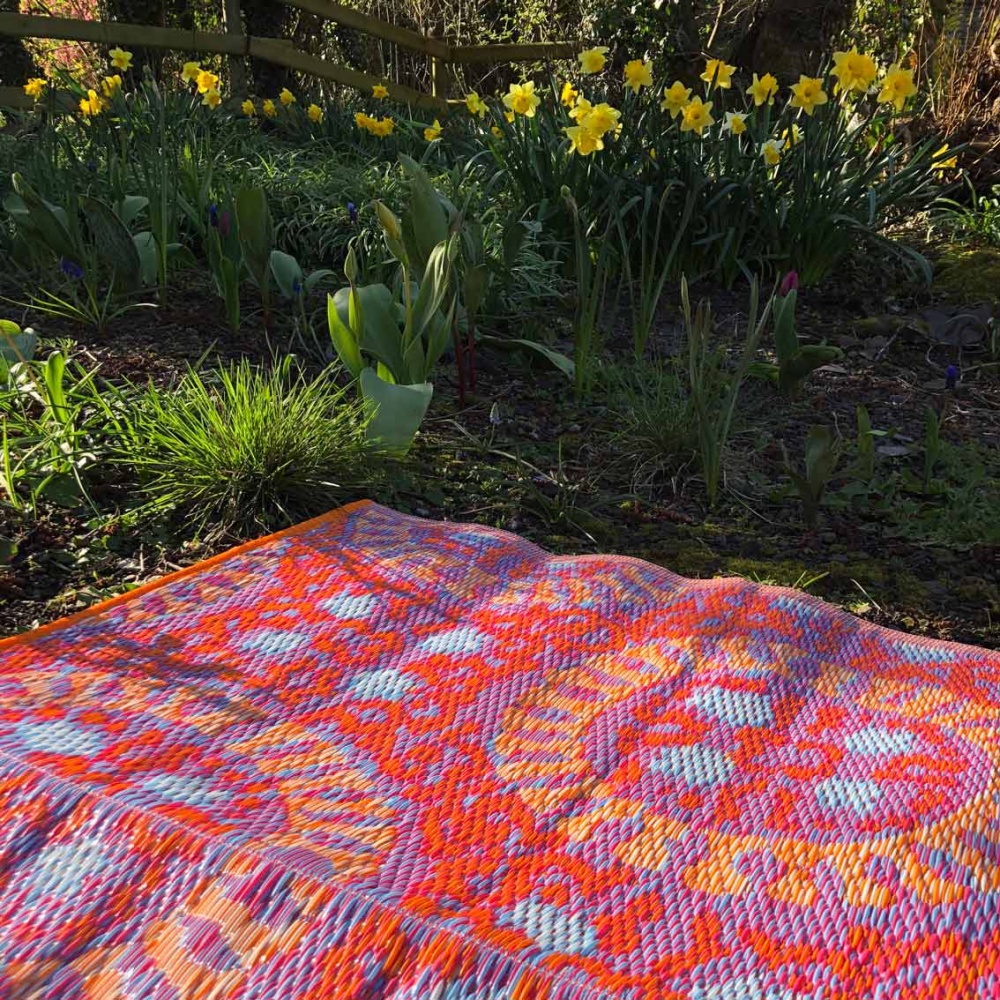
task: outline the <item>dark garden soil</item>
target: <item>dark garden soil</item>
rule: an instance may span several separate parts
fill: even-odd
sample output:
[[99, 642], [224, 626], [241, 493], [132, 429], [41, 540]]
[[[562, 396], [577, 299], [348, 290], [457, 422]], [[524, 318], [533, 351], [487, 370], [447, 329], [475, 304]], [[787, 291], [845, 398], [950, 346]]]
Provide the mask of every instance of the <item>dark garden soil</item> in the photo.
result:
[[[800, 295], [799, 330], [842, 347], [844, 358], [813, 376], [797, 400], [786, 402], [768, 382], [750, 379], [743, 388], [719, 503], [709, 511], [693, 459], [685, 454], [659, 475], [635, 474], [628, 441], [622, 441], [613, 402], [600, 392], [579, 406], [564, 376], [507, 351], [480, 352], [478, 387], [464, 411], [455, 406], [453, 366], [442, 365], [430, 417], [412, 455], [388, 468], [369, 496], [420, 516], [479, 522], [518, 532], [553, 552], [612, 552], [638, 556], [694, 578], [735, 574], [770, 583], [801, 587], [868, 620], [913, 633], [1000, 648], [1000, 378], [983, 322], [954, 319], [978, 303], [907, 285], [899, 292], [875, 265]], [[0, 635], [10, 635], [84, 607], [244, 540], [228, 534], [193, 539], [182, 524], [148, 523], [128, 514], [132, 498], [125, 483], [95, 483], [92, 498], [101, 511], [42, 506], [36, 519], [0, 524], [0, 533], [16, 541], [16, 556], [0, 569]], [[168, 382], [207, 353], [209, 362], [248, 356], [258, 360], [289, 344], [278, 335], [267, 339], [254, 316], [237, 336], [222, 324], [216, 300], [192, 287], [161, 308], [125, 315], [102, 338], [70, 324], [39, 321], [46, 338], [73, 338], [81, 359], [104, 379]], [[788, 486], [783, 447], [800, 467], [806, 434], [817, 423], [838, 429], [846, 451], [816, 527], [804, 525], [801, 502]], [[862, 489], [852, 469], [858, 403], [868, 408], [876, 437], [878, 476]], [[746, 302], [745, 289], [711, 295], [720, 335], [732, 330]], [[676, 305], [668, 303], [651, 347], [667, 357], [682, 343]], [[926, 484], [924, 435], [927, 408], [940, 414], [943, 449]], [[949, 363], [963, 370], [957, 388], [945, 386]], [[569, 340], [555, 336], [552, 345], [570, 353]], [[629, 350], [624, 327], [618, 354]]]

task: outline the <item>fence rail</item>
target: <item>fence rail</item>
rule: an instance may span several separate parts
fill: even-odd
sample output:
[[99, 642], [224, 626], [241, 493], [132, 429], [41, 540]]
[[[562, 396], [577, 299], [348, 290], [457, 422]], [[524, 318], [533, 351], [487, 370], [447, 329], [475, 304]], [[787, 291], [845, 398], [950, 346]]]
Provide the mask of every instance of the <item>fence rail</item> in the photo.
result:
[[[374, 84], [384, 83], [392, 99], [419, 108], [443, 111], [449, 107], [448, 91], [454, 65], [547, 61], [572, 58], [579, 44], [571, 42], [477, 45], [452, 45], [448, 41], [385, 22], [329, 0], [279, 0], [275, 1], [427, 56], [431, 61], [432, 93], [391, 82], [299, 50], [287, 39], [261, 37], [244, 34], [238, 16], [238, 0], [226, 0], [225, 32], [215, 32], [151, 26], [109, 21], [86, 21], [70, 18], [0, 13], [0, 37], [72, 41], [112, 46], [126, 46], [228, 56], [235, 92], [243, 81], [242, 60], [251, 57], [358, 90], [369, 91]], [[0, 104], [7, 107], [31, 108], [35, 103], [16, 87], [0, 87]]]

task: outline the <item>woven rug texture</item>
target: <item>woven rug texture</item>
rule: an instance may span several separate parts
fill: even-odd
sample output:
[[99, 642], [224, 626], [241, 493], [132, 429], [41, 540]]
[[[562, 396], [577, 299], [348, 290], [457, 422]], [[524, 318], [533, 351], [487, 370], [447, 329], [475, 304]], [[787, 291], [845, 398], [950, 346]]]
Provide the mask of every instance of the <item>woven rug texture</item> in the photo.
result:
[[518, 537], [488, 528], [423, 521], [364, 501], [214, 559], [61, 623], [0, 643], [0, 1000], [857, 1000], [1000, 999], [1000, 655], [878, 629], [796, 592], [730, 579], [693, 582], [637, 560], [604, 556], [554, 557]]

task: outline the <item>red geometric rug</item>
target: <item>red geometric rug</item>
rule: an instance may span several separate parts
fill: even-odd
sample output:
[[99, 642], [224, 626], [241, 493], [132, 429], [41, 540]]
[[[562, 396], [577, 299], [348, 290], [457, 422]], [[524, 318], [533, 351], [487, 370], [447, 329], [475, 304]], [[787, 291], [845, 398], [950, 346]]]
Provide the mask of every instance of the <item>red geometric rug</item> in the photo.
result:
[[73, 618], [0, 644], [0, 1000], [236, 1000], [604, 1000], [857, 1000], [861, 998], [991, 1000], [1000, 997], [1000, 655], [876, 628], [800, 594], [733, 579], [692, 582], [635, 559], [552, 556], [516, 536], [476, 526], [427, 522], [362, 502], [196, 566]]

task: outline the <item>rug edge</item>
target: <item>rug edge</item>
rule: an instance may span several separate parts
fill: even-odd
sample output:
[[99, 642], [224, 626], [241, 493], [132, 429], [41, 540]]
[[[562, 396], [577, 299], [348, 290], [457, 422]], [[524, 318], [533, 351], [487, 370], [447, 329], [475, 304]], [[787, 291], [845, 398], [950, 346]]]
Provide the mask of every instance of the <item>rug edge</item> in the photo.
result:
[[133, 589], [96, 603], [88, 607], [35, 628], [0, 639], [0, 652], [22, 643], [30, 643], [51, 633], [95, 617], [126, 601], [154, 591], [230, 558], [277, 540], [298, 535], [321, 525], [335, 522], [357, 510], [376, 505], [374, 501], [364, 498], [340, 506], [315, 517], [229, 548], [210, 557], [160, 577], [148, 581]]

